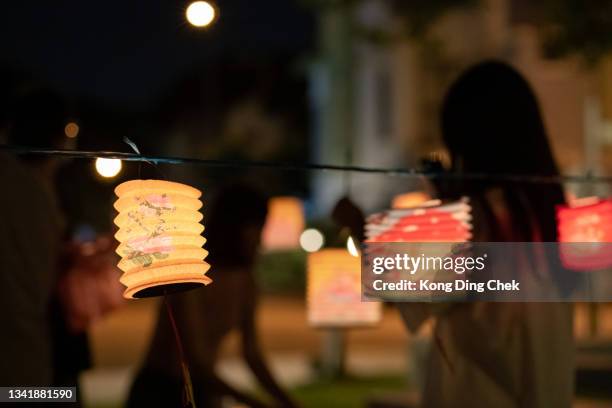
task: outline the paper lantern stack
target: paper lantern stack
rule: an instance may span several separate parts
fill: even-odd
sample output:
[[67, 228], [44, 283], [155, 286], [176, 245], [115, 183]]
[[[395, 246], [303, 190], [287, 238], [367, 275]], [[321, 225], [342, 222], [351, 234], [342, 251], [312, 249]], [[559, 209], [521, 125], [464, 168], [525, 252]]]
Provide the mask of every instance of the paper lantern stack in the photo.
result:
[[395, 209], [371, 215], [367, 218], [366, 232], [367, 242], [466, 242], [472, 238], [471, 209], [468, 199], [464, 198], [458, 201], [447, 203], [442, 203], [438, 200], [429, 201], [418, 207], [406, 209]]
[[210, 267], [204, 260], [208, 253], [202, 247], [205, 241], [201, 234], [205, 228], [200, 222], [203, 217], [200, 211], [202, 204], [200, 200], [201, 192], [194, 188], [180, 183], [158, 180], [131, 180], [116, 187], [115, 192], [118, 198], [114, 206], [119, 213], [114, 222], [120, 228], [114, 237], [120, 242], [116, 251], [121, 257], [118, 267], [124, 272], [120, 280], [126, 287], [124, 298], [142, 298], [185, 290], [208, 284], [212, 280], [204, 275]]
[[331, 248], [309, 254], [307, 262], [308, 273], [307, 284], [307, 300], [308, 320], [311, 325], [319, 327], [344, 327], [367, 326], [373, 325], [380, 321], [381, 315], [381, 303], [375, 302], [361, 301], [361, 262], [359, 257], [352, 256], [345, 249]]
[[557, 207], [558, 237], [560, 244], [560, 256], [565, 267], [577, 270], [593, 270], [612, 266], [612, 200], [606, 200], [592, 197], [577, 200], [571, 204]]
[[[399, 252], [414, 256], [425, 254], [429, 256], [448, 256], [452, 254], [459, 244], [469, 241], [472, 237], [472, 223], [471, 208], [467, 197], [457, 201], [444, 203], [439, 200], [431, 200], [423, 203], [417, 207], [402, 209], [394, 209], [371, 215], [367, 218], [366, 233], [366, 247], [365, 251], [367, 258], [379, 256], [394, 256]], [[438, 282], [451, 282], [458, 278], [454, 272], [422, 269], [413, 275], [407, 270], [388, 270], [386, 276], [387, 281], [414, 280], [416, 276], [420, 279], [428, 279]], [[428, 291], [413, 291], [404, 293], [400, 291], [378, 295], [386, 300], [421, 301], [431, 301], [436, 295]], [[436, 297], [461, 300], [465, 295], [460, 291], [455, 291], [451, 294], [444, 294]], [[384, 245], [388, 243], [404, 243], [401, 247], [393, 245]]]

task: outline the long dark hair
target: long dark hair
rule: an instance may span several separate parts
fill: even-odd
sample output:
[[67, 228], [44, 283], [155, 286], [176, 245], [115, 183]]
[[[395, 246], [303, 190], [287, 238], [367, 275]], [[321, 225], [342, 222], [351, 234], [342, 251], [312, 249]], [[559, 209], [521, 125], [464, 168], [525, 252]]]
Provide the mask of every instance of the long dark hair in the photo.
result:
[[[508, 174], [554, 176], [559, 174], [549, 143], [536, 97], [525, 79], [513, 68], [503, 62], [487, 61], [470, 68], [456, 80], [449, 90], [442, 108], [442, 128], [443, 138], [450, 152], [453, 172], [482, 173], [499, 176]], [[506, 181], [482, 181], [468, 180], [455, 187], [467, 194], [477, 196], [492, 188], [500, 188], [513, 225], [517, 228], [514, 240], [531, 241], [536, 237], [543, 242], [557, 242], [555, 206], [564, 202], [564, 196], [561, 186], [557, 183], [537, 184]], [[489, 240], [501, 241], [509, 239], [493, 228], [492, 235]]]

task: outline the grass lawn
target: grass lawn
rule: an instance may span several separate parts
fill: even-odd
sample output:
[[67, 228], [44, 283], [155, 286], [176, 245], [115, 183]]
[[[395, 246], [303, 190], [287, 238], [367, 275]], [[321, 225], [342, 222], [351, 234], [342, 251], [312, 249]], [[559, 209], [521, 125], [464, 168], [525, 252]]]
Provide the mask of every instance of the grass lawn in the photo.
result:
[[398, 376], [396, 377], [366, 377], [368, 378], [352, 377], [330, 381], [319, 381], [293, 389], [292, 394], [301, 405], [305, 408], [333, 407], [336, 408], [348, 408], [363, 407], [368, 400], [375, 396], [391, 392], [392, 393], [408, 391], [407, 380], [403, 377]]

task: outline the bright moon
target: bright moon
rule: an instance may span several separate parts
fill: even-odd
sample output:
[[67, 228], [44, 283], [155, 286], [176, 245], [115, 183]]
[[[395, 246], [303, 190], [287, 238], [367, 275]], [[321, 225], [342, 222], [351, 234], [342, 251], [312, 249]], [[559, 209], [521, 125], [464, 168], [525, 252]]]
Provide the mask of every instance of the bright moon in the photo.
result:
[[211, 4], [205, 1], [195, 1], [189, 5], [186, 11], [186, 17], [189, 23], [196, 27], [205, 27], [209, 25], [214, 19], [216, 14], [215, 9]]
[[97, 158], [95, 162], [95, 166], [96, 170], [100, 176], [107, 178], [111, 178], [116, 176], [120, 171], [122, 167], [122, 163], [121, 160], [117, 159]]

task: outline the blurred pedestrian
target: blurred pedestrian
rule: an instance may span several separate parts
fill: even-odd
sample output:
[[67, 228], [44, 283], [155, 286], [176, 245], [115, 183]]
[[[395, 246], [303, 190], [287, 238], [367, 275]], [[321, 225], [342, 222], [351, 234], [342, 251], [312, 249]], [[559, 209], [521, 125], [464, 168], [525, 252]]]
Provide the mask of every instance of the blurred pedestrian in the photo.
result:
[[[1, 349], [5, 352], [3, 368], [0, 372], [0, 385], [63, 386], [77, 386], [77, 401], [79, 372], [91, 366], [87, 331], [95, 319], [119, 305], [121, 292], [112, 241], [101, 237], [86, 246], [69, 241], [64, 214], [56, 193], [56, 173], [61, 161], [48, 155], [22, 154], [16, 158], [5, 154], [0, 162], [0, 182], [7, 196], [1, 201], [0, 271], [1, 311], [6, 330], [0, 341]], [[14, 104], [8, 117], [8, 144], [32, 148], [62, 149], [66, 147], [64, 128], [68, 118], [67, 105], [59, 94], [45, 88], [32, 88], [24, 90]]]
[[[0, 338], [0, 357], [2, 364], [0, 371], [0, 386], [47, 386], [54, 383], [52, 329], [50, 322], [50, 305], [54, 290], [60, 259], [63, 224], [58, 206], [52, 191], [43, 174], [50, 168], [42, 161], [20, 159], [2, 152], [0, 160], [0, 186], [3, 193], [0, 202], [0, 320], [2, 324], [2, 334]], [[2, 128], [15, 130], [14, 117], [12, 113], [2, 115], [6, 120]], [[47, 123], [44, 118], [28, 117], [33, 126], [38, 123]], [[18, 139], [14, 132], [6, 131], [11, 134], [9, 142], [13, 143]], [[22, 145], [29, 145], [26, 139]], [[50, 106], [51, 111], [58, 106]]]

